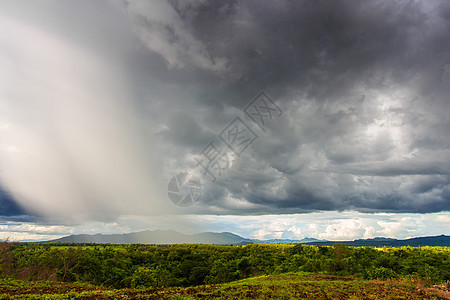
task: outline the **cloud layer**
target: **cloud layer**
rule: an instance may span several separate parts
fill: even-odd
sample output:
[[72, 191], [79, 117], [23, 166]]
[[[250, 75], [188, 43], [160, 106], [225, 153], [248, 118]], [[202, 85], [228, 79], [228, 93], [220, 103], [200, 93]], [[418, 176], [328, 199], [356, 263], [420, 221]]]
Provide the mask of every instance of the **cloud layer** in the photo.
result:
[[[162, 1], [119, 0], [110, 2], [44, 3], [34, 4], [27, 10], [11, 1], [2, 2], [0, 12], [0, 101], [0, 184], [27, 213], [42, 215], [86, 215], [90, 218], [110, 219], [122, 214], [150, 215], [180, 211], [192, 214], [280, 214], [329, 210], [353, 210], [361, 212], [404, 212], [423, 213], [450, 210], [450, 105], [450, 3], [446, 1], [421, 2], [413, 1], [275, 1]], [[203, 194], [196, 206], [183, 210], [173, 207], [164, 192], [171, 177], [194, 167], [200, 151], [212, 140], [223, 149], [228, 149], [218, 135], [235, 117], [239, 117], [259, 136], [213, 183], [203, 177]], [[265, 90], [283, 111], [282, 116], [269, 122], [263, 132], [242, 110], [261, 90]], [[1, 214], [10, 215], [16, 209], [6, 208]], [[6, 200], [0, 200], [0, 207], [10, 207]]]
[[232, 232], [248, 238], [263, 239], [301, 239], [307, 237], [330, 240], [352, 240], [362, 238], [389, 237], [402, 239], [420, 236], [433, 236], [450, 233], [444, 230], [450, 227], [450, 218], [447, 213], [415, 214], [384, 213], [368, 214], [346, 211], [342, 212], [329, 212], [302, 214], [276, 215], [250, 216], [188, 215], [181, 219], [165, 216], [149, 218], [142, 216], [122, 216], [111, 222], [86, 222], [82, 224], [63, 225], [37, 219], [27, 221], [7, 219], [0, 222], [0, 239], [10, 238], [14, 240], [49, 240], [72, 234], [94, 234], [101, 233], [105, 234], [137, 232], [147, 230], [176, 230], [183, 233], [190, 234], [207, 231], [212, 232]]

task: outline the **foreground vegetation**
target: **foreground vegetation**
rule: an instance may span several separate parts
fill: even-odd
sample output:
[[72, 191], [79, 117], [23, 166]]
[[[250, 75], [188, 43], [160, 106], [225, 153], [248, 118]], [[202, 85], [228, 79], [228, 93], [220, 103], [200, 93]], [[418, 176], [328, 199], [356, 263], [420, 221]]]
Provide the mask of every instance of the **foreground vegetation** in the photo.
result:
[[[437, 284], [447, 286], [450, 279], [450, 247], [412, 247], [390, 248], [347, 247], [339, 243], [331, 247], [324, 246], [257, 244], [240, 246], [196, 245], [94, 245], [78, 244], [18, 243], [0, 242], [0, 299], [20, 298], [35, 299], [71, 299], [75, 298], [90, 299], [108, 298], [179, 299], [220, 297], [234, 299], [249, 298], [301, 298], [324, 299], [330, 298], [349, 299], [380, 299], [401, 297], [409, 299], [443, 299], [425, 289]], [[421, 289], [416, 286], [419, 282]]]
[[0, 280], [0, 299], [211, 299], [215, 298], [228, 299], [447, 299], [446, 294], [438, 290], [429, 289], [404, 281], [369, 281], [359, 280], [349, 277], [339, 277], [327, 275], [283, 274], [281, 275], [262, 276], [236, 281], [231, 283], [190, 287], [185, 287], [134, 289], [115, 289], [79, 284], [48, 282], [29, 282], [7, 279]]
[[322, 247], [299, 245], [280, 245], [256, 244], [241, 246], [194, 245], [68, 245], [37, 243], [29, 244], [0, 242], [0, 277], [7, 278], [31, 280], [52, 280], [66, 282], [81, 282], [100, 286], [118, 288], [129, 288], [187, 286], [224, 283], [254, 276], [292, 272], [306, 272], [355, 277], [368, 280], [373, 279], [413, 279], [422, 281], [429, 285], [438, 284], [450, 281], [450, 247], [408, 247], [379, 249], [363, 247], [347, 247], [339, 243], [331, 247]]

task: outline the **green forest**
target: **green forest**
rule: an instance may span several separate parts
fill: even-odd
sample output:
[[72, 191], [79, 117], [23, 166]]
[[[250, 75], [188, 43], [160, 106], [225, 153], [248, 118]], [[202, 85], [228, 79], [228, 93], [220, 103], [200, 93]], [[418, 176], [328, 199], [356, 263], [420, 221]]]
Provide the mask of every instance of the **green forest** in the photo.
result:
[[195, 244], [169, 245], [146, 245], [142, 244], [122, 245], [27, 243], [13, 243], [4, 241], [0, 243], [0, 277], [23, 280], [45, 280], [84, 283], [113, 288], [154, 288], [178, 286], [182, 287], [223, 283], [256, 276], [299, 272], [345, 276], [351, 276], [362, 279], [417, 279], [429, 285], [450, 281], [450, 249], [446, 247], [410, 247], [388, 248], [350, 247], [340, 244], [332, 246], [319, 246], [275, 244], [255, 244], [239, 246], [226, 246]]

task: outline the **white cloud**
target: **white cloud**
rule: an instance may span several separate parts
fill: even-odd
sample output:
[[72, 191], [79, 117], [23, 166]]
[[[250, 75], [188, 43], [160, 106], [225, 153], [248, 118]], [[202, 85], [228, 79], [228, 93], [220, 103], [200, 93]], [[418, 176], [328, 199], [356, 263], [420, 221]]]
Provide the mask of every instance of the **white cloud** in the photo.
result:
[[264, 229], [260, 229], [253, 233], [251, 237], [257, 239], [265, 239], [269, 238], [274, 237], [274, 235], [273, 233], [268, 231]]
[[366, 227], [365, 230], [363, 237], [364, 239], [373, 238], [376, 236], [374, 235], [376, 231], [374, 227], [370, 226], [368, 227]]

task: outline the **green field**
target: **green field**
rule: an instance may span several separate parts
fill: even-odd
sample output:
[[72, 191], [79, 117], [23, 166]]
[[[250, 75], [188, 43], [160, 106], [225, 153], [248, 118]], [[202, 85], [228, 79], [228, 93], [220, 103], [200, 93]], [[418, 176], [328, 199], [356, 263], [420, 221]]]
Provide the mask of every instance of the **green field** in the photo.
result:
[[[315, 246], [297, 245], [257, 244], [241, 246], [194, 245], [89, 245], [34, 243], [27, 244], [0, 242], [0, 299], [20, 298], [31, 299], [93, 299], [116, 298], [131, 299], [137, 298], [150, 299], [218, 298], [233, 299], [301, 298], [313, 299], [445, 299], [446, 295], [444, 290], [450, 279], [450, 247], [410, 247], [388, 248], [348, 247], [341, 244], [319, 247]], [[442, 290], [432, 289], [433, 285], [442, 286]]]
[[189, 287], [183, 287], [139, 289], [120, 289], [102, 288], [88, 285], [50, 282], [29, 282], [6, 279], [0, 280], [0, 299], [209, 299], [213, 298], [228, 299], [447, 299], [444, 293], [435, 290], [419, 287], [412, 282], [390, 281], [375, 281], [359, 280], [349, 277], [339, 277], [328, 275], [283, 274], [250, 278], [230, 283]]

